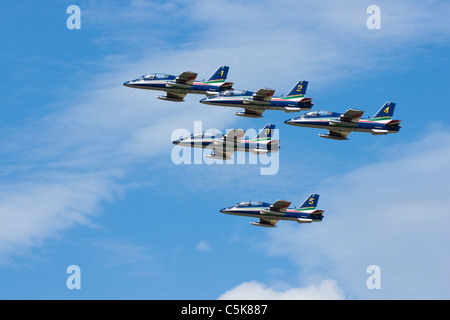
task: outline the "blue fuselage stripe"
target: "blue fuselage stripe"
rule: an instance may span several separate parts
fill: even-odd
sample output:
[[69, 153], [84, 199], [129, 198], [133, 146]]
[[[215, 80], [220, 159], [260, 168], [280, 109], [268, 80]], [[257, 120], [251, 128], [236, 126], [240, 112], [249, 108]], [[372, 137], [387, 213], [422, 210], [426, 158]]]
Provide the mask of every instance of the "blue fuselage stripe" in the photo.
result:
[[255, 217], [264, 219], [264, 218], [268, 219], [287, 220], [296, 220], [300, 218], [305, 219], [310, 219], [320, 221], [323, 219], [323, 215], [312, 215], [299, 211], [291, 210], [287, 210], [285, 213], [273, 214], [260, 213], [261, 210], [268, 210], [268, 207], [257, 208], [244, 210], [239, 210], [239, 208], [227, 208], [223, 211], [228, 214], [244, 216]]

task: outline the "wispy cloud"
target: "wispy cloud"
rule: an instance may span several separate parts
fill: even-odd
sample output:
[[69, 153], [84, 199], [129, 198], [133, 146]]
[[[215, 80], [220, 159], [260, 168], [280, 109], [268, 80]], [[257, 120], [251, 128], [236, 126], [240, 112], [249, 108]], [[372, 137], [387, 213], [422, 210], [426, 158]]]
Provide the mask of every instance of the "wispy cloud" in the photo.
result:
[[41, 171], [41, 175], [45, 173], [52, 177], [45, 179], [33, 179], [29, 181], [19, 181], [15, 183], [0, 184], [0, 263], [9, 263], [11, 257], [27, 255], [29, 249], [43, 244], [46, 239], [58, 237], [60, 232], [76, 225], [95, 226], [90, 219], [99, 211], [102, 202], [112, 200], [117, 194], [117, 184], [111, 180], [112, 176], [99, 173], [85, 174], [75, 174], [46, 171]]
[[[2, 157], [6, 160], [0, 170], [3, 179], [0, 185], [0, 262], [9, 262], [10, 257], [42, 244], [44, 240], [51, 238], [76, 225], [93, 226], [91, 218], [100, 211], [104, 203], [112, 201], [126, 189], [126, 185], [121, 182], [132, 169], [143, 163], [156, 164], [150, 159], [166, 154], [170, 162], [171, 134], [173, 130], [191, 124], [196, 120], [203, 119], [206, 125], [225, 123], [233, 118], [233, 114], [225, 115], [219, 108], [210, 110], [205, 117], [204, 106], [197, 103], [172, 104], [157, 100], [154, 93], [143, 92], [122, 86], [123, 82], [130, 79], [125, 70], [118, 72], [109, 72], [107, 76], [116, 79], [99, 88], [95, 79], [90, 79], [91, 89], [78, 96], [77, 101], [59, 101], [60, 109], [35, 120], [24, 129], [17, 132], [10, 131], [3, 143]], [[196, 102], [199, 96], [187, 98]], [[140, 75], [142, 71], [136, 71], [135, 76]], [[136, 70], [143, 68], [133, 65]], [[170, 67], [164, 62], [164, 68]]]
[[345, 298], [344, 294], [335, 281], [329, 280], [325, 280], [316, 285], [312, 285], [305, 287], [299, 287], [282, 290], [278, 290], [272, 287], [269, 287], [264, 284], [257, 281], [245, 282], [219, 296], [218, 300], [300, 300], [341, 300]]
[[203, 252], [209, 252], [213, 250], [212, 246], [207, 242], [205, 241], [201, 241], [196, 245], [195, 249], [198, 251]]
[[[450, 295], [447, 271], [450, 266], [450, 261], [445, 253], [450, 240], [447, 230], [450, 224], [450, 218], [448, 214], [450, 188], [446, 182], [450, 177], [450, 133], [446, 131], [438, 131], [430, 133], [421, 140], [414, 143], [398, 145], [391, 149], [383, 150], [386, 155], [383, 160], [356, 169], [350, 172], [334, 175], [318, 185], [321, 195], [321, 203], [326, 212], [322, 224], [303, 227], [290, 224], [280, 225], [278, 232], [270, 233], [270, 239], [264, 246], [269, 254], [288, 256], [300, 267], [300, 273], [315, 277], [325, 277], [337, 280], [348, 296], [359, 298], [398, 298], [402, 299], [431, 298], [441, 299]], [[367, 277], [366, 268], [374, 264], [381, 267], [382, 289], [373, 291], [367, 289], [366, 284]]]
[[104, 269], [117, 269], [125, 266], [126, 272], [135, 276], [144, 276], [142, 277], [154, 276], [160, 272], [157, 256], [149, 247], [134, 243], [126, 239], [103, 239], [94, 242], [92, 247], [95, 252], [95, 257], [97, 265]]

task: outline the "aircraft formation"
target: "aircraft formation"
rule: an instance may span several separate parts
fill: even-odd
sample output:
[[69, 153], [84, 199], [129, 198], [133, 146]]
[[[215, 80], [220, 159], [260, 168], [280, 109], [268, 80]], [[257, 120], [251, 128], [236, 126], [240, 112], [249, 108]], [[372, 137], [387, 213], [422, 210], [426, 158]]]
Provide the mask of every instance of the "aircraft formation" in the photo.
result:
[[[298, 81], [286, 96], [274, 97], [275, 90], [268, 88], [261, 88], [255, 92], [246, 90], [237, 90], [233, 87], [234, 83], [226, 81], [229, 70], [229, 66], [221, 66], [205, 81], [196, 81], [197, 73], [190, 71], [182, 72], [179, 76], [159, 73], [148, 74], [122, 84], [128, 87], [147, 90], [164, 91], [165, 95], [157, 96], [158, 99], [175, 102], [183, 102], [186, 94], [198, 94], [207, 96], [198, 101], [203, 104], [239, 108], [244, 108], [242, 112], [234, 112], [238, 116], [252, 118], [263, 118], [262, 114], [267, 110], [276, 110], [288, 113], [309, 111], [299, 116], [286, 120], [284, 124], [301, 127], [324, 129], [329, 132], [319, 134], [319, 137], [335, 140], [348, 140], [347, 136], [352, 132], [366, 132], [375, 135], [385, 135], [389, 133], [399, 133], [401, 120], [394, 120], [393, 115], [396, 104], [392, 102], [386, 102], [372, 118], [362, 119], [363, 111], [355, 109], [349, 109], [343, 113], [328, 111], [310, 111], [314, 104], [311, 99], [305, 96], [309, 81], [303, 80]], [[279, 151], [281, 141], [272, 139], [272, 135], [275, 125], [267, 124], [253, 139], [243, 140], [246, 131], [239, 129], [232, 129], [224, 135], [217, 133], [201, 132], [173, 141], [173, 144], [185, 147], [209, 149], [213, 151], [207, 157], [225, 160], [231, 159], [235, 151], [250, 152], [257, 154], [265, 154]], [[299, 208], [289, 208], [291, 201], [279, 200], [272, 204], [265, 202], [241, 202], [233, 206], [219, 210], [226, 214], [260, 218], [258, 222], [251, 222], [252, 225], [264, 227], [276, 227], [276, 223], [280, 220], [294, 221], [301, 223], [322, 222], [324, 210], [316, 210], [319, 194], [311, 194]]]

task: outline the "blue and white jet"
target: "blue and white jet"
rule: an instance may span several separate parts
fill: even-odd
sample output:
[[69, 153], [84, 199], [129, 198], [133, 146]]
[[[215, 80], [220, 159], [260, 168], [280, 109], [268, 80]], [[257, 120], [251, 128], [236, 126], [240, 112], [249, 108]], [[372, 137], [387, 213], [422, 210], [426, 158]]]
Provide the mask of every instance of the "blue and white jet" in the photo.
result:
[[185, 71], [178, 76], [166, 74], [157, 73], [145, 75], [137, 79], [125, 82], [123, 85], [128, 87], [149, 90], [165, 91], [166, 95], [156, 97], [162, 100], [177, 102], [182, 102], [188, 93], [197, 94], [201, 94], [209, 96], [217, 94], [223, 91], [231, 89], [234, 83], [230, 82], [226, 82], [227, 74], [228, 76], [229, 66], [220, 66], [208, 80], [204, 81], [195, 81], [197, 73], [189, 71]]
[[264, 227], [276, 227], [276, 223], [280, 220], [296, 221], [299, 223], [321, 222], [324, 216], [323, 215], [324, 210], [318, 210], [316, 209], [319, 198], [319, 194], [311, 194], [299, 208], [289, 208], [290, 202], [283, 200], [279, 200], [272, 204], [264, 202], [242, 202], [230, 207], [222, 209], [219, 211], [226, 214], [260, 218], [258, 222], [250, 222], [252, 225]]
[[327, 129], [330, 131], [326, 134], [319, 134], [319, 137], [336, 140], [348, 140], [347, 135], [353, 131], [360, 132], [367, 132], [373, 135], [385, 135], [389, 133], [399, 133], [401, 120], [393, 120], [392, 118], [396, 104], [392, 102], [386, 102], [380, 110], [371, 118], [361, 119], [364, 111], [353, 109], [349, 109], [343, 114], [335, 112], [325, 111], [312, 111], [304, 114], [299, 117], [287, 120], [285, 123], [290, 125], [303, 127]]
[[237, 151], [251, 152], [255, 154], [265, 154], [279, 151], [279, 140], [273, 140], [272, 137], [275, 125], [267, 124], [254, 139], [243, 140], [246, 131], [239, 129], [233, 129], [224, 135], [217, 133], [195, 133], [188, 137], [173, 141], [173, 144], [181, 146], [203, 148], [208, 149], [212, 149], [212, 153], [206, 156], [210, 158], [226, 160], [230, 159], [236, 150]]
[[279, 110], [287, 112], [298, 112], [304, 110], [310, 110], [313, 104], [312, 101], [314, 99], [305, 97], [306, 90], [309, 82], [302, 80], [297, 83], [285, 97], [273, 97], [275, 90], [267, 88], [261, 88], [256, 92], [240, 90], [228, 90], [216, 95], [207, 97], [199, 101], [204, 104], [215, 105], [227, 107], [237, 107], [244, 108], [244, 112], [236, 112], [235, 115], [243, 117], [260, 118], [265, 110]]

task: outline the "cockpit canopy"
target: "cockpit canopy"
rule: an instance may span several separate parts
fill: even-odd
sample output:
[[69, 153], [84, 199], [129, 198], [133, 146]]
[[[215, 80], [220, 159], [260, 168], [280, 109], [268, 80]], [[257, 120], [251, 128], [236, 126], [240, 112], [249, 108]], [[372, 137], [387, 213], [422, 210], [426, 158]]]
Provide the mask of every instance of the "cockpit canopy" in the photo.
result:
[[143, 80], [147, 80], [164, 79], [173, 79], [176, 77], [166, 74], [159, 73], [155, 73], [153, 74], [149, 74], [145, 75], [138, 79]]
[[252, 93], [248, 91], [244, 90], [236, 90], [232, 89], [234, 90], [227, 90], [220, 93], [221, 96], [230, 96], [247, 95], [251, 95]]
[[[214, 139], [221, 138], [224, 136], [219, 132], [204, 132], [202, 133], [196, 133], [192, 134], [187, 138], [191, 139]], [[182, 140], [186, 139], [186, 138], [182, 139]]]
[[258, 202], [250, 201], [248, 202], [242, 202], [237, 204], [236, 207], [268, 207], [272, 204], [264, 202]]
[[301, 118], [308, 118], [325, 117], [339, 117], [340, 115], [339, 113], [327, 111], [311, 111], [302, 115]]

